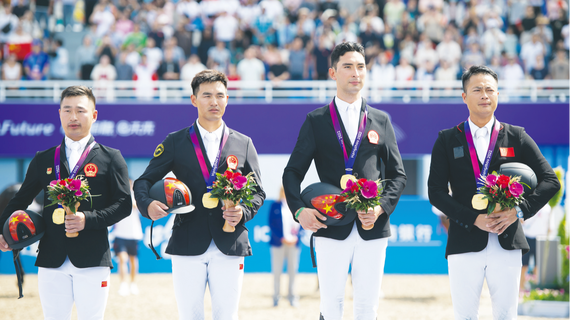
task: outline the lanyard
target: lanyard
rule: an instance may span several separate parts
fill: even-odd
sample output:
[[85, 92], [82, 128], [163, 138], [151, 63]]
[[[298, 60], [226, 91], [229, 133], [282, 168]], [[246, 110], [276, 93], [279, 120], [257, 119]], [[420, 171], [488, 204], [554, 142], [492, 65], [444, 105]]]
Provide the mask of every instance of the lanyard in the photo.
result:
[[355, 158], [362, 140], [363, 135], [367, 119], [368, 110], [368, 106], [366, 104], [364, 115], [360, 124], [358, 130], [352, 151], [349, 158], [347, 153], [343, 139], [342, 131], [339, 122], [338, 117], [336, 113], [336, 108], [333, 100], [329, 105], [330, 114], [332, 119], [333, 124], [337, 138], [343, 150], [345, 165], [345, 170], [346, 174], [352, 174]]
[[[69, 178], [71, 179], [75, 178], [76, 175], [83, 163], [87, 157], [87, 156], [95, 145], [97, 141], [93, 141], [83, 152], [77, 163], [71, 172], [70, 171]], [[54, 158], [54, 162], [56, 177], [59, 181], [61, 179], [60, 172], [60, 155], [61, 143], [56, 149]]]
[[466, 121], [464, 126], [465, 130], [465, 134], [467, 141], [471, 160], [478, 189], [484, 185], [484, 182], [480, 181], [480, 176], [486, 176], [488, 173], [490, 163], [497, 140], [498, 134], [500, 129], [500, 125], [499, 121], [495, 118], [495, 123], [493, 129], [490, 142], [483, 164], [482, 173], [479, 167], [478, 159], [474, 144], [473, 138], [468, 120]]
[[216, 174], [222, 150], [224, 146], [227, 141], [229, 135], [229, 131], [224, 123], [223, 136], [217, 155], [214, 162], [212, 165], [212, 169], [209, 174], [208, 171], [204, 155], [200, 146], [196, 132], [194, 126], [191, 126], [189, 130], [190, 137], [201, 168], [202, 173], [208, 189], [211, 189], [213, 183], [216, 179]]

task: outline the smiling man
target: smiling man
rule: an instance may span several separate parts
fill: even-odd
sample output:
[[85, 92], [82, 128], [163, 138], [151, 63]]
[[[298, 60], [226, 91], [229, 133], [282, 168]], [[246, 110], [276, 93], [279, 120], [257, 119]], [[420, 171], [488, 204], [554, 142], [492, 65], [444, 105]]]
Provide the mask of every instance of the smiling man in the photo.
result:
[[[198, 112], [198, 118], [193, 125], [168, 135], [155, 151], [154, 156], [143, 174], [133, 185], [138, 208], [145, 217], [156, 220], [166, 216], [168, 207], [163, 203], [149, 198], [149, 191], [153, 184], [172, 171], [176, 177], [189, 187], [195, 208], [193, 212], [176, 216], [172, 233], [166, 252], [171, 255], [174, 286], [180, 319], [204, 319], [204, 297], [206, 285], [208, 284], [212, 299], [212, 312], [214, 320], [238, 320], [238, 306], [244, 271], [244, 257], [252, 254], [245, 223], [251, 220], [264, 202], [265, 194], [261, 186], [260, 173], [257, 153], [250, 138], [234, 130], [228, 128], [222, 119], [228, 102], [227, 87], [227, 78], [223, 73], [213, 70], [206, 70], [197, 74], [192, 81], [193, 94], [190, 99]], [[246, 175], [252, 171], [258, 185], [251, 207], [239, 206], [229, 209], [223, 208], [222, 204], [204, 200], [213, 181], [205, 179], [217, 172], [224, 173], [229, 167]], [[225, 221], [235, 228], [235, 232], [227, 233], [222, 230]]]
[[[354, 319], [376, 320], [387, 243], [390, 232], [389, 216], [393, 213], [405, 186], [406, 178], [393, 129], [387, 114], [367, 105], [361, 94], [366, 78], [364, 49], [359, 43], [345, 42], [336, 46], [331, 55], [330, 77], [337, 82], [337, 94], [330, 104], [310, 112], [301, 128], [296, 144], [283, 175], [283, 183], [289, 208], [303, 228], [314, 233], [321, 301], [320, 305], [321, 319], [330, 320], [342, 320], [346, 279], [351, 266], [354, 303]], [[343, 226], [327, 226], [318, 219], [327, 220], [314, 209], [306, 208], [300, 196], [300, 185], [313, 159], [321, 181], [339, 187], [348, 179], [364, 178], [371, 180], [388, 179], [382, 192], [381, 205], [364, 212], [359, 212], [358, 217]], [[385, 165], [385, 176], [381, 176], [381, 164]]]
[[[70, 319], [73, 305], [75, 302], [79, 319], [103, 319], [110, 285], [109, 280], [112, 264], [108, 239], [107, 227], [116, 223], [130, 214], [132, 205], [127, 167], [123, 158], [119, 151], [96, 143], [90, 132], [91, 126], [97, 119], [98, 113], [95, 107], [95, 98], [91, 90], [84, 86], [71, 86], [62, 91], [59, 113], [62, 127], [65, 133], [65, 137], [60, 145], [37, 153], [30, 163], [22, 187], [10, 202], [0, 217], [1, 226], [13, 211], [26, 209], [40, 191], [44, 191], [44, 203], [51, 203], [47, 198], [47, 186], [54, 180], [82, 176], [87, 180], [92, 195], [96, 195], [89, 201], [82, 201], [75, 215], [66, 215], [64, 223], [58, 213], [62, 210], [56, 206], [45, 207], [42, 214], [46, 225], [46, 231], [39, 244], [39, 251], [37, 259], [39, 292], [45, 319]], [[0, 250], [5, 251], [10, 250], [4, 239], [7, 235], [0, 235]], [[78, 237], [67, 237], [66, 232], [71, 233], [78, 232]]]
[[[483, 283], [486, 278], [492, 300], [494, 319], [516, 319], [521, 265], [521, 254], [528, 252], [529, 246], [523, 232], [520, 219], [528, 219], [536, 214], [560, 188], [557, 177], [535, 143], [523, 128], [500, 122], [494, 117], [499, 95], [497, 74], [486, 66], [473, 66], [462, 75], [463, 89], [462, 97], [469, 111], [468, 120], [450, 129], [441, 131], [433, 147], [428, 185], [429, 197], [432, 204], [449, 217], [450, 222], [446, 256], [448, 263], [452, 300], [456, 319], [477, 319], [479, 303]], [[510, 162], [520, 162], [529, 166], [536, 175], [538, 183], [533, 192], [524, 195], [525, 200], [513, 209], [505, 210], [488, 215], [477, 200], [477, 171], [481, 177], [498, 170], [501, 165]], [[452, 196], [447, 192], [451, 186]]]

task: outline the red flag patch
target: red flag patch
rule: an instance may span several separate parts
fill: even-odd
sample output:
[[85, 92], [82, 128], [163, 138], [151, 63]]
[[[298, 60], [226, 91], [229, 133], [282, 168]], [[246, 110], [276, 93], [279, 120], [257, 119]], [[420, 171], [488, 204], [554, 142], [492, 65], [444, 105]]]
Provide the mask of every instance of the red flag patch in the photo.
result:
[[501, 146], [500, 151], [501, 158], [502, 157], [513, 157], [515, 156], [514, 149], [513, 147], [503, 148]]
[[102, 281], [101, 286], [102, 287], [107, 287], [108, 286], [108, 282], [106, 281]]
[[244, 266], [243, 264], [239, 264], [239, 270], [243, 270]]

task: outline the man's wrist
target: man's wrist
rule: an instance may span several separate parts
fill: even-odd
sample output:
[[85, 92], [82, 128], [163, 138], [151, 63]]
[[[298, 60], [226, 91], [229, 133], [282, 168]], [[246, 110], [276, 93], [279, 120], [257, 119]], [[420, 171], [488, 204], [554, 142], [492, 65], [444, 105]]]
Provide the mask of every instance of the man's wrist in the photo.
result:
[[521, 208], [519, 206], [515, 206], [514, 208], [516, 211], [517, 218], [521, 219], [524, 218], [524, 215]]
[[298, 218], [302, 210], [306, 208], [304, 207], [299, 208], [297, 211], [296, 211], [294, 216], [296, 217], [294, 218], [298, 220]]

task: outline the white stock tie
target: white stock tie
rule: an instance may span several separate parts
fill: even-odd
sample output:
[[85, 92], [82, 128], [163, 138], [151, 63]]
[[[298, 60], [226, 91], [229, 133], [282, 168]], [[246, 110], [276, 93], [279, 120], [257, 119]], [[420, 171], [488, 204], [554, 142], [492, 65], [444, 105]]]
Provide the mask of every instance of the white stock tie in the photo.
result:
[[70, 143], [69, 147], [71, 150], [70, 154], [68, 158], [69, 169], [73, 171], [73, 169], [77, 163], [80, 157], [81, 149], [81, 145], [79, 142], [75, 141]]
[[346, 126], [346, 130], [350, 140], [353, 145], [355, 140], [357, 130], [356, 125], [357, 119], [355, 119], [355, 115], [356, 107], [353, 105], [349, 105], [347, 109], [347, 120], [348, 124]]
[[488, 149], [488, 143], [486, 138], [488, 130], [487, 127], [483, 127], [478, 129], [475, 134], [476, 139], [475, 144], [475, 146], [477, 153], [478, 158], [481, 163], [483, 163]]
[[216, 156], [216, 144], [215, 146], [216, 139], [216, 135], [213, 133], [209, 133], [209, 132], [205, 134], [206, 146], [206, 150], [208, 158], [210, 162], [212, 165], [214, 161]]

